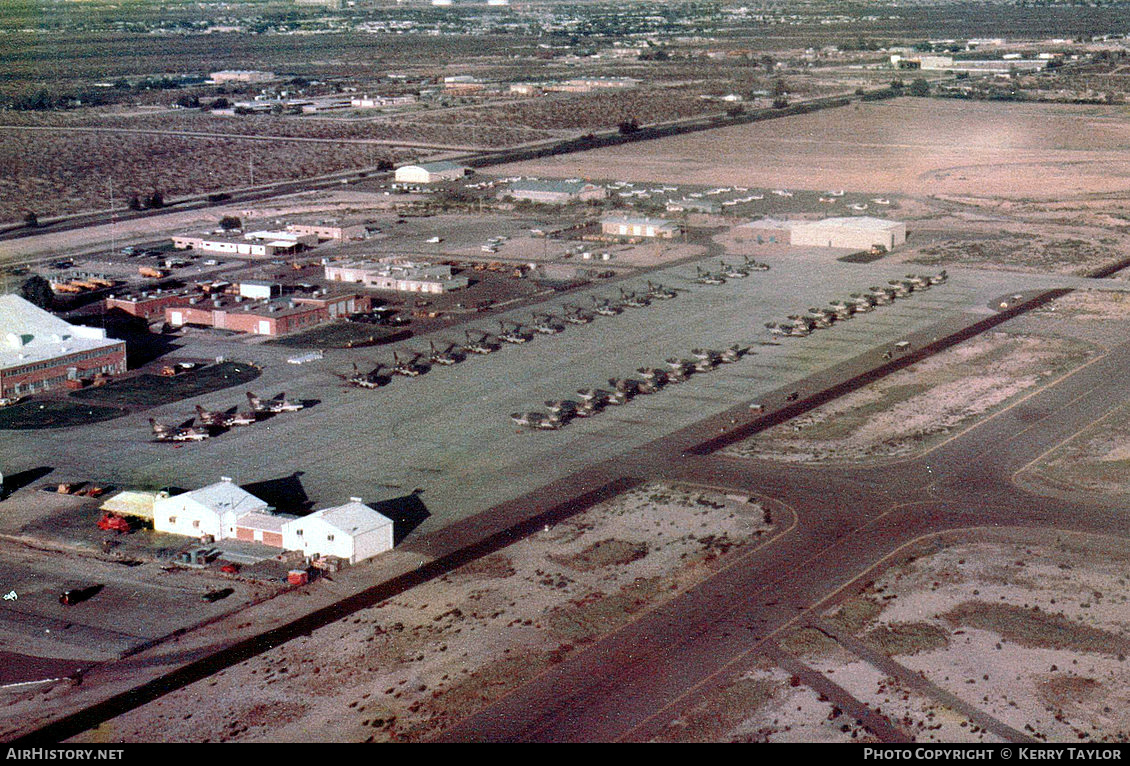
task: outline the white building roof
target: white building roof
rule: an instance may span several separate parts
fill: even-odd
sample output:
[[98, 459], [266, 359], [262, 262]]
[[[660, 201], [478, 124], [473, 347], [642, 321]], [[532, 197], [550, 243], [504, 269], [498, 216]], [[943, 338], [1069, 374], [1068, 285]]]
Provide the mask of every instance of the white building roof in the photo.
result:
[[111, 348], [122, 342], [107, 338], [103, 329], [72, 325], [16, 295], [0, 295], [0, 369], [20, 366], [52, 359], [63, 355]]
[[837, 228], [854, 231], [886, 231], [904, 226], [902, 222], [876, 218], [867, 216], [859, 216], [857, 217], [847, 217], [829, 218], [813, 222], [795, 222], [793, 227], [806, 226], [825, 228]]
[[320, 510], [311, 514], [306, 518], [320, 518], [323, 522], [345, 534], [357, 536], [394, 523], [392, 520], [361, 502], [352, 499], [349, 503], [339, 506]]
[[281, 534], [285, 522], [292, 521], [297, 517], [291, 515], [267, 513], [256, 511], [240, 515], [235, 522], [237, 526], [249, 529], [273, 532]]
[[638, 216], [611, 216], [602, 219], [602, 223], [620, 224], [646, 226], [663, 227], [677, 227], [678, 223], [664, 219], [651, 218]]
[[191, 500], [220, 514], [233, 513], [238, 517], [248, 513], [265, 510], [269, 507], [267, 503], [244, 490], [229, 480], [221, 481], [180, 495], [176, 497], [183, 502]]
[[411, 165], [401, 166], [404, 167], [413, 167], [423, 169], [430, 173], [436, 173], [451, 170], [462, 170], [466, 167], [456, 162], [448, 161], [435, 161], [437, 162], [422, 163]]

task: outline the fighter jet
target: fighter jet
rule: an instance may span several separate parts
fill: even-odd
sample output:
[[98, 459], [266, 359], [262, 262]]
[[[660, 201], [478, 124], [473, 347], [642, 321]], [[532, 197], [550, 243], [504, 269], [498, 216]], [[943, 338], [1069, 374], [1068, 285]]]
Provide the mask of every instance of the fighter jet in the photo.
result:
[[462, 350], [471, 353], [483, 355], [492, 353], [500, 349], [500, 345], [486, 341], [488, 334], [482, 333], [478, 340], [472, 340], [469, 331], [464, 331], [466, 342], [461, 346]]
[[506, 321], [500, 320], [499, 323], [501, 330], [497, 337], [502, 341], [513, 344], [520, 344], [528, 342], [531, 339], [529, 335], [525, 334], [520, 331], [521, 325], [515, 322], [509, 322], [513, 326], [508, 330]]
[[744, 256], [744, 262], [745, 268], [752, 271], [766, 271], [771, 268], [768, 264], [756, 261], [748, 256]]
[[456, 364], [464, 360], [465, 357], [452, 351], [454, 344], [449, 345], [447, 349], [442, 352], [438, 350], [433, 341], [429, 341], [430, 352], [429, 357], [429, 361], [433, 364], [448, 366]]
[[209, 438], [211, 434], [206, 428], [192, 427], [190, 420], [180, 426], [170, 426], [159, 423], [151, 417], [149, 420], [155, 440], [163, 442], [176, 442], [199, 441]]
[[564, 309], [563, 320], [568, 323], [578, 325], [591, 323], [594, 319], [593, 315], [572, 304], [565, 304]]
[[304, 408], [304, 404], [300, 403], [291, 403], [285, 399], [285, 393], [280, 393], [273, 398], [266, 401], [263, 401], [253, 393], [248, 391], [247, 396], [253, 412], [265, 412], [273, 414], [297, 411]]
[[513, 413], [509, 416], [516, 425], [525, 426], [533, 429], [546, 430], [556, 430], [561, 428], [564, 424], [564, 420], [544, 413], [536, 412], [528, 413]]
[[731, 266], [722, 261], [721, 264], [721, 274], [728, 278], [744, 278], [749, 276], [749, 271], [737, 266]]
[[393, 373], [399, 375], [407, 377], [417, 377], [427, 371], [429, 368], [416, 363], [420, 356], [417, 352], [410, 361], [401, 361], [397, 352], [394, 351], [394, 363], [391, 369]]
[[707, 272], [696, 266], [696, 277], [694, 281], [699, 284], [710, 285], [719, 285], [727, 283], [724, 277]]
[[387, 375], [382, 375], [380, 371], [383, 365], [378, 363], [370, 372], [364, 373], [360, 372], [355, 362], [353, 365], [353, 373], [351, 376], [344, 378], [350, 385], [362, 388], [371, 389], [375, 389], [386, 385], [391, 381], [391, 377]]
[[539, 333], [548, 335], [557, 334], [565, 330], [564, 326], [553, 321], [554, 317], [550, 314], [546, 313], [532, 312], [534, 330]]
[[206, 410], [199, 404], [194, 407], [197, 413], [197, 419], [201, 425], [206, 427], [221, 428], [226, 428], [232, 425], [231, 420], [235, 412], [213, 411]]
[[648, 280], [648, 289], [647, 294], [649, 298], [659, 300], [665, 300], [677, 297], [677, 292], [672, 289], [664, 287], [662, 284], [654, 285]]
[[948, 276], [945, 270], [942, 270], [941, 272], [935, 275], [931, 275], [929, 278], [930, 283], [933, 285], [941, 284], [947, 281]]
[[634, 292], [626, 293], [623, 288], [620, 288], [621, 301], [624, 306], [636, 308], [650, 306], [650, 301], [647, 297], [638, 295]]
[[721, 361], [727, 363], [731, 363], [737, 361], [750, 352], [750, 347], [741, 347], [740, 344], [735, 344], [721, 351], [720, 357]]
[[591, 297], [594, 304], [594, 312], [599, 315], [606, 316], [615, 316], [622, 313], [622, 307], [616, 304], [611, 303], [607, 298], [600, 302], [596, 297]]

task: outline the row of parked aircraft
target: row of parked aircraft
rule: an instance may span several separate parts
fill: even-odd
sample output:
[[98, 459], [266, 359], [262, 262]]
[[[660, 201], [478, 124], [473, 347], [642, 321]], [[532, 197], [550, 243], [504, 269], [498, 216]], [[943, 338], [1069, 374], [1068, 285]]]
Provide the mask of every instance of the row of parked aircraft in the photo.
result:
[[915, 291], [920, 291], [946, 281], [947, 275], [945, 270], [935, 275], [908, 275], [903, 279], [891, 279], [886, 286], [874, 286], [862, 293], [852, 293], [848, 299], [831, 301], [828, 307], [810, 307], [805, 314], [789, 315], [786, 321], [766, 323], [766, 328], [775, 335], [790, 336], [806, 336], [814, 330], [829, 327], [835, 322], [850, 318], [853, 314], [870, 312], [874, 307], [891, 303], [894, 299], [908, 296]]
[[705, 270], [700, 267], [696, 267], [696, 276], [694, 281], [699, 284], [710, 285], [718, 285], [725, 284], [728, 279], [736, 279], [748, 277], [752, 271], [769, 271], [769, 265], [746, 256], [743, 265], [729, 265], [722, 260], [718, 271], [711, 271]]
[[349, 384], [357, 387], [373, 389], [388, 385], [394, 375], [417, 377], [427, 372], [435, 365], [448, 366], [464, 362], [471, 354], [484, 355], [499, 351], [504, 343], [519, 345], [531, 341], [537, 334], [554, 335], [563, 332], [567, 324], [581, 325], [591, 323], [596, 315], [613, 316], [620, 314], [627, 307], [641, 307], [649, 305], [652, 300], [665, 300], [678, 296], [675, 290], [648, 282], [648, 290], [642, 293], [620, 289], [620, 301], [592, 298], [595, 307], [590, 311], [574, 304], [565, 304], [560, 317], [548, 312], [531, 312], [532, 319], [527, 325], [513, 320], [499, 320], [499, 331], [493, 334], [479, 330], [465, 330], [463, 343], [450, 343], [442, 350], [431, 340], [429, 353], [413, 352], [411, 358], [403, 359], [394, 351], [394, 360], [386, 375], [384, 364], [380, 363], [370, 371], [362, 372], [354, 363], [352, 374], [340, 376]]
[[238, 412], [236, 406], [224, 411], [207, 411], [201, 405], [196, 406], [197, 415], [179, 426], [172, 426], [159, 423], [153, 418], [149, 420], [155, 440], [173, 442], [201, 441], [229, 428], [250, 425], [278, 413], [298, 411], [304, 408], [304, 403], [287, 401], [284, 392], [266, 401], [261, 399], [249, 390], [246, 394], [250, 407], [248, 411]]
[[641, 378], [609, 378], [610, 389], [580, 389], [576, 392], [577, 400], [549, 400], [544, 403], [547, 411], [520, 412], [509, 415], [514, 424], [537, 430], [558, 430], [574, 418], [584, 418], [597, 414], [607, 406], [623, 405], [637, 395], [656, 393], [667, 385], [683, 382], [692, 374], [711, 371], [722, 363], [736, 362], [750, 352], [749, 348], [736, 344], [724, 350], [703, 349], [697, 348], [692, 350], [693, 360], [671, 357], [665, 360], [668, 369], [642, 367], [637, 369]]

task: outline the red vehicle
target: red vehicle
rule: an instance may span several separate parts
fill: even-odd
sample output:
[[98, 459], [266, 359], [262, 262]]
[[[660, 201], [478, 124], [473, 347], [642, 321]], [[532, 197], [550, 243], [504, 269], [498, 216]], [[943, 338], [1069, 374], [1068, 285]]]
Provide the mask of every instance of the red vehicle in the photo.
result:
[[111, 512], [105, 512], [97, 523], [98, 529], [109, 531], [115, 531], [121, 533], [128, 533], [130, 530], [130, 524], [126, 519]]

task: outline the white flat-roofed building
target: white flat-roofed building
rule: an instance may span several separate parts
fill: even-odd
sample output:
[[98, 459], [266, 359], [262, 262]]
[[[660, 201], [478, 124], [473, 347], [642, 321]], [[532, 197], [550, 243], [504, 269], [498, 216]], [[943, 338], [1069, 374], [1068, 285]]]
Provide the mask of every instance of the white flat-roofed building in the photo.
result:
[[418, 97], [414, 94], [406, 94], [395, 96], [372, 96], [367, 95], [357, 96], [350, 99], [350, 105], [354, 108], [379, 108], [395, 106], [403, 106], [417, 103]]
[[549, 180], [527, 179], [512, 182], [506, 191], [500, 192], [500, 196], [510, 196], [517, 200], [523, 200], [545, 204], [565, 204], [575, 201], [583, 201], [606, 198], [607, 194], [606, 188], [581, 180]]
[[392, 549], [394, 545], [394, 522], [355, 497], [346, 504], [317, 511], [306, 516], [285, 522], [282, 526], [283, 546], [289, 550], [301, 551], [309, 558], [320, 556], [336, 556], [355, 563]]
[[154, 501], [153, 510], [154, 530], [195, 537], [210, 535], [217, 540], [236, 537], [236, 522], [242, 516], [252, 513], [270, 513], [268, 504], [235, 484], [226, 476], [221, 481], [199, 489], [168, 497], [159, 497]]
[[432, 162], [398, 167], [395, 171], [395, 181], [399, 183], [431, 183], [444, 180], [449, 180], [461, 178], [467, 174], [468, 168], [458, 163], [447, 161]]
[[254, 70], [223, 70], [210, 73], [210, 79], [215, 83], [241, 82], [242, 83], [261, 83], [270, 82], [278, 79], [274, 72]]
[[100, 374], [110, 375], [121, 374], [126, 371], [126, 348], [124, 342], [107, 337], [103, 329], [70, 324], [16, 295], [0, 295], [0, 396], [13, 397], [63, 387], [67, 381]]
[[791, 230], [791, 244], [799, 246], [816, 246], [840, 248], [867, 249], [878, 244], [889, 250], [906, 241], [906, 226], [904, 222], [882, 219], [866, 216], [831, 218], [813, 222], [795, 222]]
[[614, 216], [602, 219], [601, 228], [603, 234], [624, 237], [671, 238], [678, 236], [681, 232], [679, 225], [675, 222], [662, 219], [632, 216]]
[[287, 225], [287, 231], [296, 234], [315, 235], [319, 241], [337, 240], [341, 241], [348, 240], [360, 240], [366, 238], [366, 228], [363, 223], [349, 224], [340, 224], [330, 221], [311, 224], [291, 224]]
[[293, 254], [317, 244], [318, 238], [317, 234], [286, 231], [258, 231], [239, 235], [192, 236], [186, 235], [173, 237], [172, 241], [175, 249], [189, 249], [201, 252], [252, 257], [271, 257]]
[[325, 265], [325, 278], [330, 281], [359, 283], [372, 288], [408, 292], [441, 293], [468, 287], [469, 281], [467, 277], [453, 274], [450, 265], [423, 263], [399, 259], [383, 259], [375, 263], [355, 261], [331, 263]]
[[804, 222], [798, 221], [791, 221], [773, 218], [765, 218], [744, 224], [738, 227], [751, 238], [755, 238], [758, 244], [772, 243], [789, 245], [791, 241], [793, 227]]

